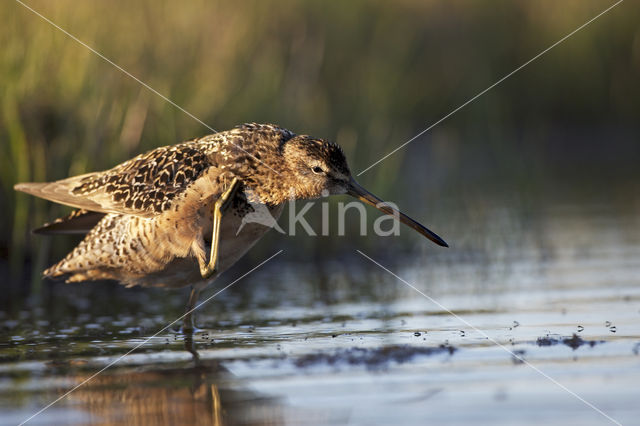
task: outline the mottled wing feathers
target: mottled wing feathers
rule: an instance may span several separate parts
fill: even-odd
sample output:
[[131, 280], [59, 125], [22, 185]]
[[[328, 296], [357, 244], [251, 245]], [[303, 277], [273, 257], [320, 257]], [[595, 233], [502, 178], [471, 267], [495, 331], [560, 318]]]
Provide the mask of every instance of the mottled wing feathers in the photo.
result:
[[70, 194], [70, 190], [78, 180], [94, 174], [88, 174], [53, 182], [31, 183], [19, 183], [14, 186], [15, 190], [23, 192], [45, 199], [73, 207], [96, 211], [102, 211], [100, 204], [88, 199], [83, 199]]
[[25, 183], [16, 185], [15, 189], [52, 201], [82, 209], [105, 213], [122, 213], [143, 216], [151, 216], [162, 212], [170, 207], [173, 199], [181, 193], [205, 171], [211, 164], [207, 154], [207, 146], [215, 142], [210, 139], [208, 143], [200, 143], [196, 141], [188, 142], [168, 147], [162, 147], [138, 156], [107, 171], [87, 174], [49, 183]]
[[175, 199], [186, 192], [187, 188], [213, 166], [233, 175], [258, 178], [255, 165], [260, 162], [267, 166], [263, 168], [270, 172], [281, 166], [277, 164], [267, 164], [269, 153], [295, 134], [275, 125], [250, 123], [236, 128], [172, 146], [161, 147], [140, 155], [106, 171], [86, 174], [48, 183], [24, 183], [16, 185], [15, 189], [52, 201], [81, 209], [103, 213], [128, 214], [147, 217], [162, 213], [171, 207]]
[[55, 234], [86, 234], [106, 215], [102, 213], [81, 209], [72, 211], [70, 214], [64, 217], [56, 219], [53, 222], [44, 224], [42, 227], [33, 230], [33, 233], [46, 235]]

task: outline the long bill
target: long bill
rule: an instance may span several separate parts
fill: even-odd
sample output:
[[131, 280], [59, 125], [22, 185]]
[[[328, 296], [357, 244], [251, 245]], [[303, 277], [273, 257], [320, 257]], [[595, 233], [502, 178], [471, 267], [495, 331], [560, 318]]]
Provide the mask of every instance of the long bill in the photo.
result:
[[403, 223], [415, 230], [436, 244], [444, 247], [448, 247], [448, 244], [441, 238], [439, 236], [422, 225], [386, 203], [365, 189], [352, 178], [349, 185], [347, 192], [350, 195], [369, 205], [373, 206], [385, 214], [394, 216], [394, 218], [398, 219]]

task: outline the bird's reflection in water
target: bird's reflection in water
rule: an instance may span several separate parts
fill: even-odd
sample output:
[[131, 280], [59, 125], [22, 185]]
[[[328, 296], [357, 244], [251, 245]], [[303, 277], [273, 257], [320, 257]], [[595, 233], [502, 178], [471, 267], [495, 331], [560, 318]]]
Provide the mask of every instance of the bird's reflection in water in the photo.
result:
[[[151, 425], [172, 424], [210, 424], [214, 425], [243, 423], [258, 424], [283, 424], [283, 408], [277, 399], [263, 396], [241, 387], [230, 372], [216, 361], [201, 359], [191, 338], [185, 338], [185, 349], [193, 355], [193, 360], [179, 365], [174, 364], [168, 365], [156, 364], [144, 366], [121, 368], [110, 372], [106, 371], [71, 393], [69, 400], [75, 407], [88, 414], [88, 424], [147, 424]], [[78, 383], [87, 377], [77, 377]]]

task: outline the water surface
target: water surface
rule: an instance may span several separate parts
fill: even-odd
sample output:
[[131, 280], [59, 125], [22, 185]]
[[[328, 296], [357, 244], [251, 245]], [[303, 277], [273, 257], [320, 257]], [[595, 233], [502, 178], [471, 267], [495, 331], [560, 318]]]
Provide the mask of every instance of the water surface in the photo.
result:
[[[589, 214], [564, 207], [535, 222], [529, 231], [505, 221], [492, 225], [504, 231], [469, 239], [448, 252], [421, 246], [402, 257], [379, 251], [362, 251], [407, 282], [401, 281], [356, 252], [319, 265], [301, 263], [282, 255], [216, 297], [197, 313], [198, 331], [190, 342], [173, 327], [148, 339], [180, 314], [187, 293], [145, 289], [126, 289], [107, 284], [58, 285], [52, 298], [30, 304], [15, 315], [0, 312], [0, 424], [18, 424], [115, 360], [119, 361], [34, 418], [29, 424], [184, 424], [298, 424], [443, 424], [610, 424], [613, 419], [624, 424], [637, 424], [640, 417], [640, 240], [636, 215], [616, 215], [596, 209]], [[204, 294], [205, 299], [246, 271], [231, 271]], [[119, 358], [145, 341], [134, 353]]]

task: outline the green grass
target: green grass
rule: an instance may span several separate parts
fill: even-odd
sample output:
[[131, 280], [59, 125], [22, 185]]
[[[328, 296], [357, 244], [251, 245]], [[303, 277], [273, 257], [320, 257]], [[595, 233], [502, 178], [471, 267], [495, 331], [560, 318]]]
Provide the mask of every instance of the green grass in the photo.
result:
[[[329, 138], [343, 144], [355, 172], [363, 169], [613, 3], [594, 1], [477, 2], [469, 1], [397, 2], [372, 1], [336, 2], [305, 1], [265, 2], [112, 2], [32, 1], [28, 4], [214, 128], [220, 131], [246, 121], [274, 122], [298, 132]], [[604, 160], [611, 182], [628, 181], [635, 176], [630, 158], [637, 153], [637, 112], [640, 108], [638, 10], [626, 2], [362, 177], [363, 183], [385, 196], [394, 196], [419, 212], [427, 201], [446, 193], [471, 201], [490, 186], [508, 194], [540, 192], [572, 173], [592, 179], [591, 169]], [[30, 275], [37, 290], [39, 272], [50, 259], [61, 257], [73, 242], [57, 239], [54, 245], [29, 236], [29, 230], [66, 210], [12, 191], [16, 182], [53, 180], [110, 167], [143, 151], [208, 133], [208, 129], [15, 2], [6, 2], [0, 9], [0, 96], [1, 256], [7, 258], [12, 283], [20, 283]], [[324, 238], [322, 244], [341, 245]]]

